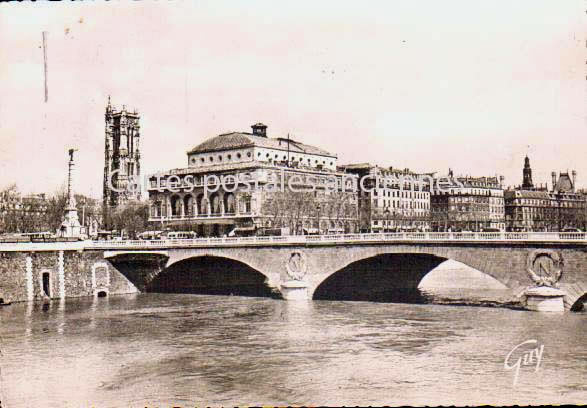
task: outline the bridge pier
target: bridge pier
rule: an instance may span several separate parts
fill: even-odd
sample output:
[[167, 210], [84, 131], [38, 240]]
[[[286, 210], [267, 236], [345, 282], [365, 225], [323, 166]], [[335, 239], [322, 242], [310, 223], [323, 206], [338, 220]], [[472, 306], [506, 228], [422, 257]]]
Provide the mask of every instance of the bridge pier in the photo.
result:
[[305, 281], [291, 280], [281, 283], [280, 288], [281, 294], [284, 300], [291, 301], [310, 300], [308, 288], [308, 283]]
[[528, 289], [524, 292], [525, 302], [525, 306], [527, 310], [542, 312], [565, 312], [564, 300], [566, 293], [561, 290], [552, 287], [540, 286], [538, 287], [533, 287]]

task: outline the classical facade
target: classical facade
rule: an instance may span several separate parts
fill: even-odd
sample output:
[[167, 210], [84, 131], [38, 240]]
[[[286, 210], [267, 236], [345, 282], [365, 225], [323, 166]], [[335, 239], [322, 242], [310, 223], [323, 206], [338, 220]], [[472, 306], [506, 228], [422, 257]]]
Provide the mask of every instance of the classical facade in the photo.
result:
[[337, 156], [319, 148], [286, 138], [268, 138], [266, 125], [259, 123], [252, 126], [252, 133], [234, 132], [219, 135], [206, 140], [187, 153], [188, 166], [151, 175], [149, 179], [150, 220], [155, 228], [193, 229], [200, 235], [220, 236], [237, 232], [245, 234], [261, 233], [267, 229], [284, 228], [290, 234], [341, 232], [354, 232], [357, 227], [357, 210], [356, 177], [336, 171]]
[[429, 229], [430, 203], [430, 185], [429, 178], [424, 174], [418, 174], [407, 169], [386, 168], [366, 163], [343, 165], [339, 168], [348, 173], [353, 174], [363, 180], [359, 189], [359, 210], [360, 230], [366, 232], [375, 232], [413, 230], [419, 230], [424, 231]]
[[505, 191], [505, 209], [507, 229], [513, 231], [559, 231], [567, 229], [579, 229], [584, 230], [586, 226], [586, 202], [584, 194], [576, 190], [576, 171], [568, 172], [552, 173], [552, 187], [549, 191], [546, 185], [534, 186], [531, 177], [530, 159], [526, 156], [524, 164], [522, 185]]
[[140, 199], [141, 195], [140, 189], [127, 188], [133, 179], [140, 176], [140, 128], [139, 121], [140, 117], [136, 110], [132, 112], [127, 111], [124, 105], [120, 111], [111, 106], [110, 96], [105, 114], [105, 153], [103, 195], [103, 203], [106, 212], [129, 200]]
[[433, 231], [483, 231], [489, 229], [505, 230], [504, 192], [503, 187], [504, 176], [486, 177], [455, 176], [450, 169], [448, 176], [435, 178], [433, 192], [431, 196], [431, 225]]

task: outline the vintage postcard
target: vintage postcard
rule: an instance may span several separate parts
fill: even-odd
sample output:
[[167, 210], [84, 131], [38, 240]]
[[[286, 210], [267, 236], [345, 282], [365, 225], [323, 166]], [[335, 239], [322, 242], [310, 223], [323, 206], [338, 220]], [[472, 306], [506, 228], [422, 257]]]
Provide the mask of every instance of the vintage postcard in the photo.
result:
[[497, 0], [155, 1], [0, 2], [0, 408], [42, 407], [351, 406], [439, 406], [587, 404], [587, 310], [587, 123], [586, 119], [587, 3], [583, 0]]

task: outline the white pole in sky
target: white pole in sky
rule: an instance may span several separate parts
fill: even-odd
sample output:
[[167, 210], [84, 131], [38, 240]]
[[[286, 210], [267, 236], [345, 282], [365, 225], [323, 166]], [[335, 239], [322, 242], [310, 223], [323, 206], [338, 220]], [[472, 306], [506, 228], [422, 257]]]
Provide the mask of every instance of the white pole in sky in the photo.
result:
[[47, 56], [47, 32], [43, 31], [42, 34], [43, 60], [44, 58], [44, 99], [45, 103], [48, 102], [48, 77]]

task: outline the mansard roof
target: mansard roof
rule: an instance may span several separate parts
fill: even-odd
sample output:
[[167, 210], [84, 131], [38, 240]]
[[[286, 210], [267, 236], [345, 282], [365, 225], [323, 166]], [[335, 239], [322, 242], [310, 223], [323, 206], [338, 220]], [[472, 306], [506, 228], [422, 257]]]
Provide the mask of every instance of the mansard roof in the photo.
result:
[[573, 184], [571, 178], [570, 178], [568, 173], [561, 173], [555, 187], [555, 191], [562, 192], [572, 192], [573, 190]]
[[[222, 134], [211, 138], [198, 145], [187, 153], [200, 153], [229, 150], [250, 147], [258, 147], [282, 150], [288, 151], [288, 138], [271, 138], [254, 135], [250, 133], [238, 132], [233, 132]], [[290, 139], [289, 142], [289, 151], [292, 153], [297, 153], [312, 154], [331, 157], [337, 156], [317, 147], [304, 144]]]
[[519, 188], [519, 189], [510, 190], [506, 190], [504, 193], [506, 197], [513, 197], [529, 199], [549, 199], [553, 198], [553, 194], [546, 190], [527, 190]]

